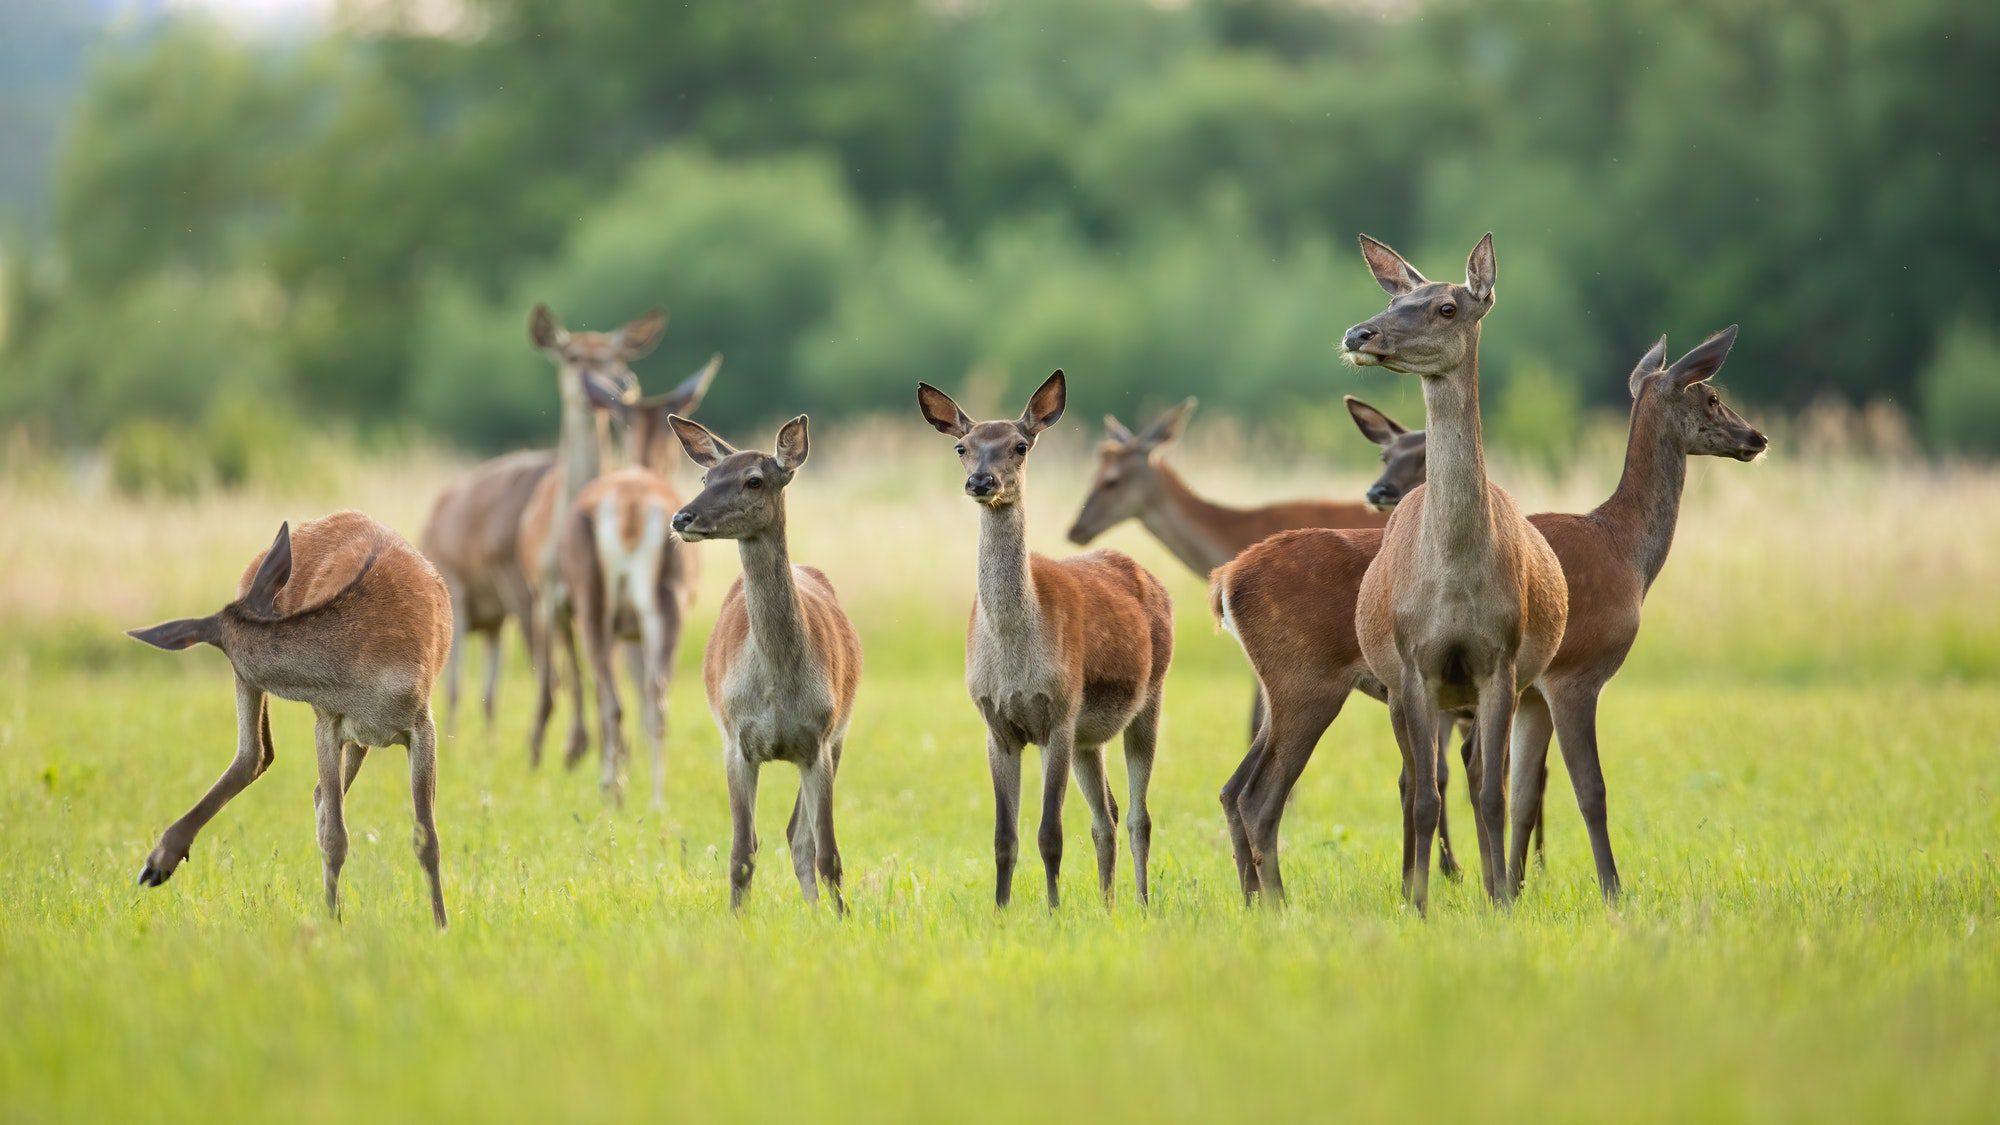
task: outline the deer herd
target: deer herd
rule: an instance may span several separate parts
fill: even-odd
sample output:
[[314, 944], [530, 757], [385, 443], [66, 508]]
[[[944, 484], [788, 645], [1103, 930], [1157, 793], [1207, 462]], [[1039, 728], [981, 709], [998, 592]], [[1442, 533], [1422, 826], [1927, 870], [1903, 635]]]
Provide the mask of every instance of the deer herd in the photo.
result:
[[[667, 687], [697, 577], [695, 542], [735, 539], [742, 572], [725, 597], [701, 662], [707, 700], [722, 737], [731, 818], [730, 904], [740, 907], [754, 874], [756, 785], [763, 763], [788, 761], [801, 775], [786, 840], [803, 896], [845, 910], [832, 796], [862, 673], [861, 643], [826, 574], [790, 559], [784, 495], [809, 458], [809, 419], [785, 422], [767, 452], [737, 448], [691, 419], [721, 365], [720, 356], [668, 393], [642, 398], [631, 364], [657, 346], [667, 322], [654, 311], [611, 333], [569, 332], [538, 305], [529, 336], [555, 366], [560, 416], [557, 448], [489, 460], [453, 481], [436, 500], [416, 547], [361, 512], [344, 511], [279, 531], [221, 611], [131, 633], [158, 648], [220, 647], [235, 670], [238, 729], [236, 756], [203, 798], [164, 831], [138, 879], [157, 887], [183, 863], [202, 827], [274, 762], [267, 697], [309, 702], [316, 716], [316, 811], [327, 907], [336, 914], [347, 843], [343, 801], [370, 747], [407, 747], [418, 855], [438, 927], [446, 926], [434, 805], [438, 737], [429, 700], [442, 673], [447, 726], [455, 722], [467, 635], [485, 638], [484, 715], [494, 720], [504, 626], [511, 619], [527, 638], [538, 687], [527, 751], [537, 765], [560, 682], [571, 698], [567, 765], [589, 753], [588, 704], [594, 703], [603, 792], [622, 800], [629, 753], [617, 664], [623, 661], [651, 763], [653, 805], [664, 802]], [[1588, 513], [1526, 515], [1488, 473], [1481, 438], [1478, 355], [1481, 323], [1495, 305], [1497, 265], [1490, 234], [1471, 251], [1463, 282], [1432, 282], [1388, 246], [1363, 235], [1361, 252], [1390, 303], [1341, 339], [1347, 362], [1419, 378], [1427, 425], [1413, 432], [1351, 396], [1345, 406], [1385, 466], [1363, 502], [1230, 507], [1200, 497], [1160, 455], [1186, 429], [1196, 400], [1185, 400], [1136, 433], [1108, 415], [1088, 495], [1068, 535], [1080, 546], [1133, 519], [1209, 585], [1209, 610], [1247, 656], [1257, 683], [1249, 749], [1220, 792], [1244, 900], [1283, 901], [1278, 826], [1317, 743], [1355, 689], [1386, 703], [1401, 757], [1402, 893], [1423, 913], [1434, 842], [1446, 877], [1460, 873], [1443, 814], [1451, 733], [1458, 731], [1486, 895], [1503, 906], [1524, 886], [1531, 842], [1539, 849], [1549, 739], [1558, 739], [1607, 901], [1620, 895], [1596, 731], [1597, 699], [1636, 641], [1644, 598], [1670, 549], [1691, 454], [1756, 460], [1769, 442], [1722, 401], [1712, 383], [1737, 334], [1731, 325], [1670, 363], [1664, 337], [1630, 371], [1631, 418], [1622, 475], [1609, 498]], [[951, 440], [981, 527], [964, 680], [985, 727], [995, 811], [995, 902], [1009, 903], [1017, 852], [1022, 754], [1041, 748], [1042, 806], [1037, 838], [1050, 906], [1058, 904], [1064, 798], [1072, 775], [1090, 814], [1100, 894], [1113, 901], [1119, 814], [1104, 747], [1121, 738], [1127, 774], [1126, 822], [1137, 901], [1149, 901], [1150, 787], [1174, 642], [1172, 600], [1159, 580], [1125, 554], [1104, 549], [1057, 559], [1029, 551], [1026, 466], [1041, 434], [1064, 416], [1067, 380], [1057, 370], [1013, 419], [976, 421], [940, 389], [918, 384], [922, 418]], [[674, 446], [703, 470], [699, 494], [685, 500], [671, 479]]]

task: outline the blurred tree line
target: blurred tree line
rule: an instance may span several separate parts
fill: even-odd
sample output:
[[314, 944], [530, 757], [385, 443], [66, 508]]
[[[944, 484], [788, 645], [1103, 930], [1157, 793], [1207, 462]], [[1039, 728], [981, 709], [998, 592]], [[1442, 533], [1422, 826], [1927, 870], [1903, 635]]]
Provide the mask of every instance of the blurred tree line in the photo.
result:
[[373, 0], [313, 42], [247, 42], [186, 18], [101, 53], [59, 159], [47, 244], [10, 256], [0, 420], [31, 420], [62, 441], [96, 441], [128, 419], [201, 425], [225, 402], [261, 402], [370, 429], [421, 428], [482, 449], [550, 440], [556, 395], [524, 328], [531, 303], [547, 300], [572, 327], [611, 326], [655, 303], [672, 313], [666, 344], [640, 373], [659, 387], [721, 350], [728, 361], [705, 413], [727, 428], [785, 413], [904, 408], [918, 378], [1013, 396], [1057, 365], [1070, 369], [1080, 418], [1198, 395], [1222, 410], [1280, 422], [1326, 412], [1336, 390], [1335, 338], [1382, 302], [1352, 246], [1356, 230], [1388, 239], [1435, 276], [1452, 277], [1481, 231], [1496, 230], [1502, 310], [1486, 331], [1485, 368], [1514, 430], [1622, 401], [1629, 364], [1664, 330], [1683, 346], [1724, 323], [1746, 326], [1726, 379], [1748, 401], [1796, 406], [1823, 394], [1902, 402], [1946, 448], [2000, 449], [2000, 349], [1989, 326], [2000, 303], [1999, 4], [1974, 0], [1426, 0], [1403, 7], [1285, 0], [718, 0], [667, 9], [644, 0], [461, 0], [448, 22]]

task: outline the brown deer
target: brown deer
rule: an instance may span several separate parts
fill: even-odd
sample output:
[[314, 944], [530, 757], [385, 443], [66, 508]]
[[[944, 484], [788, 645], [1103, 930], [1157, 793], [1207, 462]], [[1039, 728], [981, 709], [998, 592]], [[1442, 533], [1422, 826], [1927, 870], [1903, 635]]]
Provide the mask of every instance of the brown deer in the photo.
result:
[[1601, 890], [1609, 901], [1619, 896], [1620, 882], [1608, 836], [1605, 785], [1599, 758], [1595, 722], [1599, 696], [1607, 682], [1618, 672], [1637, 637], [1645, 595], [1665, 564], [1675, 531], [1690, 455], [1708, 455], [1753, 462], [1769, 449], [1768, 439], [1727, 405], [1709, 381], [1721, 367], [1738, 333], [1732, 324], [1666, 367], [1664, 337], [1644, 356], [1628, 380], [1634, 402], [1623, 474], [1611, 497], [1588, 514], [1541, 514], [1530, 521], [1555, 551], [1572, 594], [1567, 627], [1553, 660], [1523, 698], [1512, 733], [1510, 791], [1515, 837], [1508, 864], [1510, 884], [1517, 891], [1525, 877], [1526, 845], [1521, 826], [1540, 821], [1549, 737], [1556, 734], [1590, 840]]
[[1548, 665], [1561, 641], [1567, 616], [1567, 586], [1555, 553], [1505, 492], [1487, 479], [1480, 434], [1477, 355], [1481, 321], [1493, 306], [1497, 266], [1490, 233], [1470, 252], [1464, 284], [1432, 283], [1386, 245], [1362, 235], [1361, 248], [1378, 282], [1392, 296], [1388, 309], [1346, 331], [1343, 355], [1358, 366], [1377, 366], [1420, 377], [1426, 408], [1427, 484], [1402, 500], [1384, 533], [1382, 548], [1365, 571], [1356, 601], [1355, 628], [1368, 669], [1385, 688], [1406, 772], [1405, 895], [1420, 912], [1427, 906], [1430, 853], [1442, 809], [1435, 768], [1440, 711], [1473, 708], [1481, 766], [1475, 809], [1485, 887], [1496, 902], [1512, 897], [1505, 869], [1506, 814], [1502, 764], [1519, 695]]
[[956, 440], [967, 492], [981, 507], [978, 586], [967, 637], [967, 686], [988, 727], [988, 756], [996, 801], [996, 903], [1008, 905], [1017, 850], [1021, 752], [1031, 742], [1044, 750], [1043, 807], [1039, 836], [1050, 908], [1058, 905], [1065, 785], [1073, 764], [1079, 789], [1090, 808], [1101, 894], [1111, 901], [1117, 812], [1103, 764], [1102, 747], [1123, 731], [1131, 809], [1129, 827], [1137, 897], [1146, 903], [1151, 825], [1147, 794], [1155, 756], [1165, 679], [1173, 652], [1171, 599], [1159, 581], [1124, 554], [1102, 550], [1059, 560], [1029, 554], [1026, 542], [1026, 460], [1039, 435], [1062, 416], [1067, 393], [1060, 369], [1043, 382], [1017, 420], [975, 422], [941, 391], [920, 382], [918, 404], [930, 425]]
[[295, 534], [282, 524], [271, 547], [251, 560], [239, 583], [238, 599], [210, 616], [169, 622], [129, 634], [161, 649], [180, 650], [202, 642], [221, 648], [235, 669], [238, 724], [237, 755], [215, 784], [190, 810], [165, 830], [138, 877], [142, 886], [161, 886], [187, 857], [197, 834], [228, 802], [267, 770], [275, 759], [266, 695], [310, 703], [315, 710], [318, 775], [315, 798], [327, 907], [339, 917], [338, 879], [348, 849], [343, 802], [369, 747], [407, 746], [414, 806], [416, 854], [429, 882], [435, 924], [447, 926], [439, 872], [439, 844], [434, 812], [437, 737], [429, 706], [432, 684], [446, 660], [453, 633], [447, 585], [427, 561], [398, 534], [357, 511], [344, 511], [302, 524]]
[[[1199, 497], [1158, 454], [1179, 437], [1198, 402], [1191, 397], [1160, 415], [1143, 433], [1136, 436], [1114, 417], [1106, 415], [1107, 439], [1098, 447], [1096, 468], [1089, 491], [1068, 535], [1072, 542], [1083, 547], [1124, 520], [1137, 519], [1188, 568], [1203, 578], [1250, 546], [1280, 531], [1309, 527], [1382, 527], [1392, 506], [1333, 501], [1293, 501], [1252, 508], [1231, 507]], [[1365, 437], [1384, 443], [1376, 434], [1404, 434], [1403, 428], [1369, 405], [1349, 396], [1346, 405]], [[1393, 480], [1403, 490], [1422, 481], [1421, 437], [1415, 461], [1404, 455], [1391, 463], [1385, 449], [1385, 473], [1371, 493]], [[1262, 696], [1254, 695], [1250, 731], [1253, 738], [1262, 724]], [[1396, 475], [1413, 467], [1418, 477], [1406, 482]]]
[[[1573, 726], [1564, 754], [1580, 756], [1570, 773], [1600, 861], [1600, 881], [1608, 896], [1617, 894], [1617, 874], [1603, 830], [1604, 786], [1595, 748], [1595, 701], [1636, 640], [1641, 604], [1671, 545], [1689, 454], [1756, 460], [1769, 446], [1766, 438], [1728, 407], [1706, 382], [1719, 368], [1737, 331], [1731, 326], [1666, 368], [1664, 338], [1642, 359], [1629, 380], [1634, 402], [1624, 476], [1610, 499], [1587, 515], [1544, 513], [1528, 517], [1555, 551], [1572, 594], [1564, 637], [1546, 672], [1523, 696], [1512, 733], [1510, 795], [1514, 832], [1509, 868], [1517, 889], [1524, 876], [1529, 839], [1541, 843], [1546, 752], [1553, 721], [1549, 699], [1559, 699]], [[1275, 822], [1325, 725], [1337, 715], [1351, 685], [1379, 693], [1365, 673], [1350, 620], [1360, 576], [1381, 546], [1379, 532], [1305, 532], [1261, 542], [1218, 571], [1211, 586], [1211, 606], [1247, 651], [1277, 718], [1276, 740], [1255, 745], [1222, 796], [1247, 894], [1258, 889], [1258, 868], [1249, 866], [1250, 838], [1261, 840], [1264, 863], [1276, 877]], [[1421, 458], [1423, 431], [1398, 436], [1404, 455]], [[1441, 871], [1454, 870], [1440, 809]], [[1473, 741], [1463, 745], [1468, 771], [1475, 765]]]
[[531, 765], [539, 765], [545, 732], [553, 708], [558, 644], [567, 662], [568, 682], [574, 707], [565, 763], [574, 767], [588, 749], [581, 664], [577, 658], [569, 597], [558, 564], [559, 537], [554, 531], [565, 523], [578, 495], [603, 471], [605, 413], [637, 398], [639, 380], [628, 365], [653, 351], [664, 331], [667, 317], [657, 308], [611, 333], [567, 332], [544, 305], [536, 305], [530, 320], [530, 340], [556, 363], [561, 407], [560, 436], [554, 469], [543, 477], [523, 514], [517, 537], [517, 559], [533, 595], [533, 626], [529, 631], [538, 690], [529, 743]]
[[833, 820], [833, 789], [862, 669], [861, 644], [827, 577], [816, 568], [791, 564], [787, 544], [784, 493], [808, 455], [808, 420], [803, 414], [782, 426], [771, 454], [734, 448], [700, 425], [677, 416], [667, 419], [691, 459], [705, 469], [702, 492], [672, 517], [673, 528], [683, 540], [737, 539], [743, 573], [729, 590], [704, 655], [703, 678], [710, 709], [722, 734], [733, 827], [730, 861], [731, 906], [740, 909], [754, 872], [756, 791], [761, 765], [771, 761], [790, 761], [800, 770], [800, 787], [786, 831], [792, 860], [805, 900], [817, 901], [815, 870], [842, 913], [841, 868]]
[[639, 703], [653, 770], [653, 808], [664, 807], [666, 694], [686, 610], [695, 596], [696, 558], [682, 547], [669, 526], [683, 499], [670, 481], [673, 439], [666, 418], [690, 412], [704, 395], [722, 361], [718, 354], [700, 371], [671, 392], [621, 407], [631, 467], [601, 475], [577, 496], [571, 518], [563, 527], [558, 559], [575, 618], [581, 622], [585, 649], [597, 687], [603, 791], [615, 801], [623, 801], [623, 765], [629, 755], [624, 737], [613, 647], [624, 641], [625, 660]]
[[449, 482], [436, 499], [419, 536], [419, 547], [445, 580], [453, 604], [454, 644], [444, 675], [446, 728], [454, 730], [468, 634], [483, 636], [488, 657], [481, 701], [488, 730], [494, 722], [502, 657], [502, 632], [509, 618], [517, 622], [527, 640], [532, 602], [531, 591], [519, 565], [518, 538], [521, 518], [538, 486], [554, 467], [555, 453], [547, 450], [516, 451], [478, 464]]

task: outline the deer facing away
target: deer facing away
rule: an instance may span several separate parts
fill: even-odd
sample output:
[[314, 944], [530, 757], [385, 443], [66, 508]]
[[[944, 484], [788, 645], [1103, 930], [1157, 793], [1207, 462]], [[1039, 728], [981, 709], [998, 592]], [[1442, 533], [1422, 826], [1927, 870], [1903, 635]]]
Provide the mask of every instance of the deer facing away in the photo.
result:
[[1102, 761], [1102, 746], [1123, 732], [1131, 809], [1129, 831], [1138, 900], [1147, 901], [1151, 825], [1147, 794], [1157, 745], [1164, 681], [1173, 652], [1171, 599], [1159, 581], [1124, 554], [1102, 550], [1059, 560], [1029, 554], [1026, 541], [1026, 460], [1039, 434], [1062, 417], [1066, 395], [1065, 377], [1059, 369], [1036, 391], [1017, 420], [975, 422], [941, 390], [919, 383], [919, 408], [930, 425], [956, 440], [967, 492], [982, 508], [977, 592], [968, 629], [966, 684], [988, 727], [988, 757], [996, 801], [996, 903], [1009, 903], [1017, 846], [1021, 752], [1031, 742], [1044, 750], [1043, 809], [1038, 838], [1051, 908], [1058, 903], [1065, 787], [1072, 767], [1091, 816], [1101, 892], [1110, 901], [1115, 860], [1117, 810]]
[[313, 705], [318, 772], [315, 800], [327, 906], [339, 916], [338, 878], [348, 850], [343, 801], [369, 747], [408, 747], [418, 858], [428, 879], [435, 924], [446, 927], [434, 810], [437, 737], [429, 706], [431, 687], [446, 659], [452, 636], [450, 601], [444, 582], [426, 560], [396, 533], [359, 512], [345, 511], [303, 524], [294, 532], [282, 525], [272, 546], [251, 561], [239, 584], [239, 598], [210, 616], [173, 621], [129, 634], [161, 649], [176, 650], [207, 642], [223, 650], [235, 670], [238, 720], [237, 755], [214, 785], [189, 811], [165, 830], [139, 876], [140, 884], [159, 887], [187, 857], [198, 832], [237, 794], [268, 770], [275, 758], [267, 711], [269, 694]]
[[623, 766], [629, 755], [623, 729], [614, 647], [623, 643], [625, 663], [637, 697], [652, 764], [654, 808], [664, 806], [666, 695], [686, 611], [693, 599], [698, 571], [695, 557], [673, 535], [669, 524], [683, 501], [669, 478], [674, 443], [666, 418], [691, 411], [705, 393], [722, 361], [715, 355], [703, 369], [670, 392], [617, 408], [624, 422], [630, 467], [601, 475], [578, 495], [570, 518], [560, 529], [559, 564], [575, 620], [581, 623], [585, 651], [596, 686], [604, 792], [615, 801], [623, 799]]
[[1347, 330], [1343, 353], [1351, 362], [1419, 377], [1426, 405], [1427, 484], [1402, 500], [1385, 531], [1381, 549], [1364, 573], [1356, 604], [1355, 628], [1368, 669], [1385, 687], [1406, 773], [1405, 893], [1420, 912], [1427, 904], [1430, 852], [1442, 807], [1435, 776], [1438, 712], [1473, 707], [1482, 767], [1475, 808], [1485, 888], [1497, 902], [1512, 896], [1505, 869], [1506, 812], [1502, 765], [1519, 695], [1547, 666], [1561, 641], [1567, 616], [1567, 587], [1556, 555], [1506, 492], [1487, 479], [1480, 434], [1477, 355], [1481, 321], [1493, 306], [1497, 268], [1490, 233], [1470, 252], [1464, 284], [1432, 283], [1386, 245], [1362, 235], [1362, 251], [1379, 284], [1392, 296], [1387, 310]]
[[677, 416], [667, 419], [691, 459], [705, 469], [702, 491], [672, 518], [673, 528], [684, 540], [737, 539], [743, 573], [727, 593], [704, 655], [703, 676], [709, 706], [723, 737], [733, 829], [730, 857], [731, 905], [739, 908], [750, 886], [757, 847], [754, 821], [758, 774], [766, 761], [789, 761], [800, 770], [800, 786], [787, 831], [792, 862], [806, 901], [817, 901], [815, 874], [831, 894], [837, 911], [843, 911], [841, 862], [834, 831], [833, 790], [862, 669], [860, 641], [823, 572], [789, 562], [784, 493], [808, 455], [808, 420], [802, 415], [781, 428], [772, 453], [735, 449], [699, 424]]

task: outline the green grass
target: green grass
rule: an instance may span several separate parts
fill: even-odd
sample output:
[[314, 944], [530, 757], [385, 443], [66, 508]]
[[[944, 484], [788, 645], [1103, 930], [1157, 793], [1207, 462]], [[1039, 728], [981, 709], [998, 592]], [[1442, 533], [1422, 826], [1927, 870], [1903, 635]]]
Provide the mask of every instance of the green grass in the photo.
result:
[[[439, 802], [452, 930], [432, 932], [412, 854], [401, 752], [373, 753], [350, 801], [344, 922], [323, 916], [311, 812], [310, 713], [276, 706], [277, 766], [222, 814], [166, 888], [144, 891], [132, 880], [159, 830], [201, 792], [231, 753], [234, 720], [225, 664], [214, 652], [81, 671], [37, 654], [14, 657], [0, 723], [0, 1012], [0, 1119], [484, 1118], [903, 1119], [1385, 1117], [1991, 1120], [2000, 1037], [2000, 828], [1990, 731], [2000, 727], [2000, 689], [1990, 684], [1815, 687], [1656, 682], [1613, 687], [1602, 724], [1627, 898], [1610, 912], [1596, 898], [1584, 836], [1557, 773], [1548, 865], [1510, 914], [1495, 913], [1466, 885], [1440, 884], [1428, 922], [1398, 905], [1393, 750], [1382, 708], [1358, 698], [1322, 747], [1286, 823], [1290, 910], [1274, 916], [1240, 907], [1214, 792], [1242, 750], [1246, 679], [1196, 652], [1173, 682], [1155, 797], [1155, 907], [1136, 908], [1121, 846], [1119, 902], [1108, 914], [1092, 894], [1085, 811], [1071, 800], [1062, 909], [1043, 909], [1031, 813], [1013, 909], [991, 906], [991, 809], [980, 731], [961, 685], [952, 622], [888, 639], [863, 693], [837, 798], [852, 917], [803, 909], [781, 845], [790, 769], [766, 771], [758, 881], [743, 917], [725, 910], [726, 813], [717, 739], [691, 675], [676, 681], [668, 812], [606, 810], [588, 771], [528, 773], [520, 740], [526, 679], [511, 676], [499, 737], [461, 734], [446, 741]], [[1470, 821], [1455, 789], [1450, 810], [1470, 850]]]

